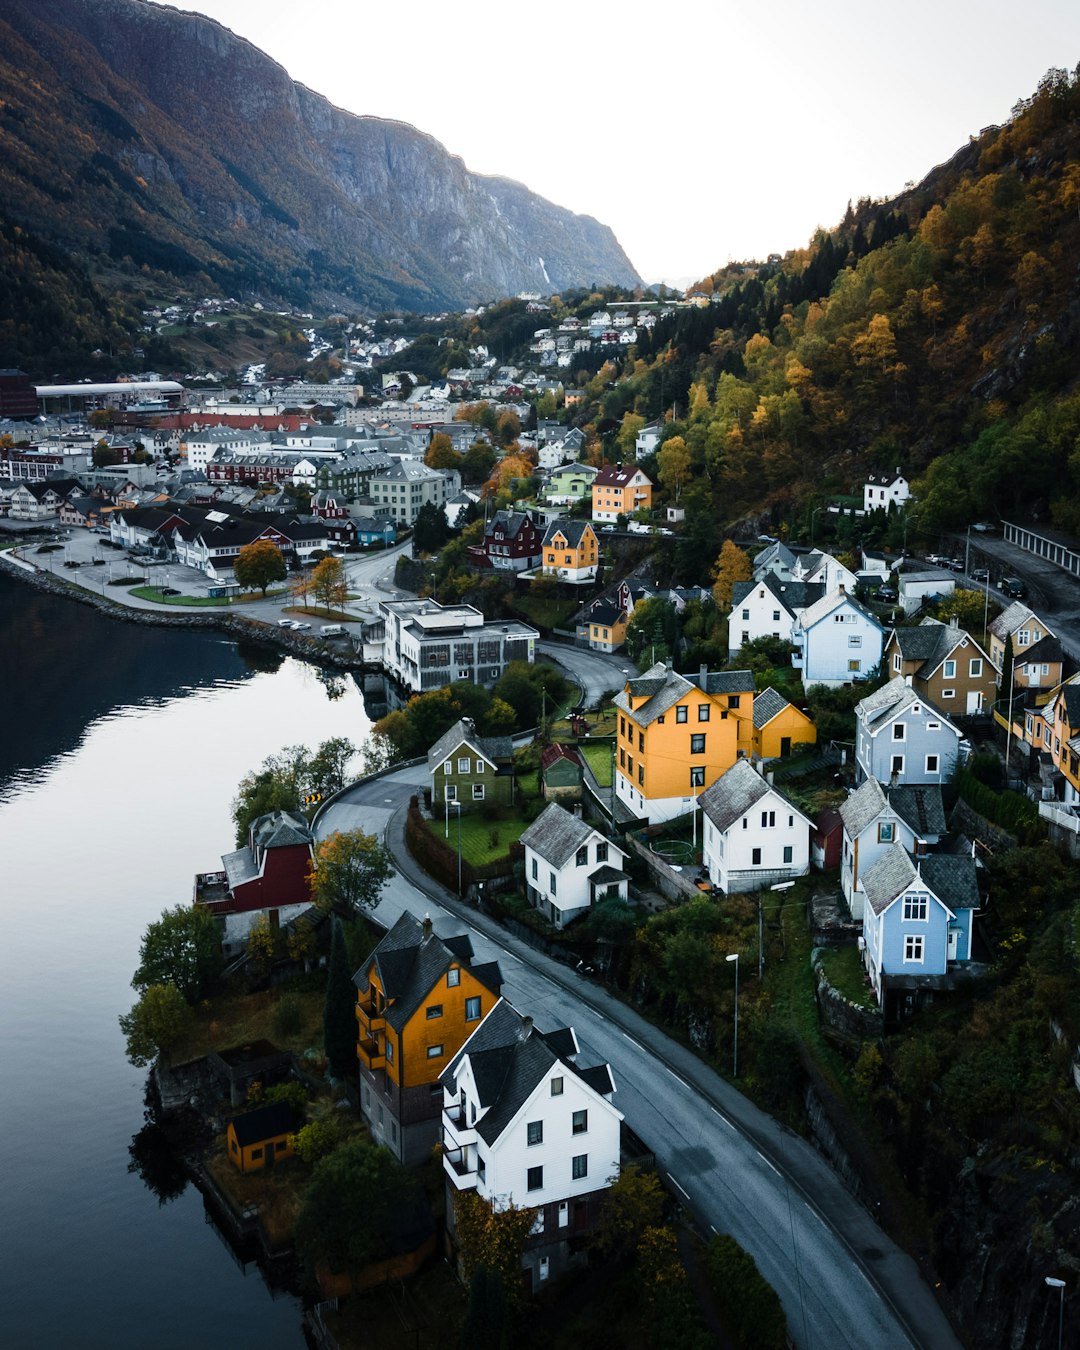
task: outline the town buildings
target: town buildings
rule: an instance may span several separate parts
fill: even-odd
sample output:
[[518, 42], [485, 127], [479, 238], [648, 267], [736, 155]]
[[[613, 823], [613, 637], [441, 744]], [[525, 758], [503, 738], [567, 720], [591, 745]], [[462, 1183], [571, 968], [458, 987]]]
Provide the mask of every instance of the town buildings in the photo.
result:
[[622, 867], [627, 855], [624, 851], [557, 802], [552, 802], [519, 838], [524, 850], [526, 897], [555, 927], [561, 929], [601, 899], [627, 899], [628, 877]]
[[517, 621], [488, 622], [476, 608], [463, 604], [443, 606], [429, 599], [378, 602], [378, 612], [386, 627], [381, 656], [384, 670], [411, 692], [427, 692], [462, 679], [491, 688], [512, 661], [534, 662], [538, 631]]
[[726, 893], [753, 890], [806, 875], [810, 864], [810, 845], [813, 822], [762, 775], [748, 760], [739, 760], [716, 780], [699, 798], [703, 817], [703, 862], [713, 886]]

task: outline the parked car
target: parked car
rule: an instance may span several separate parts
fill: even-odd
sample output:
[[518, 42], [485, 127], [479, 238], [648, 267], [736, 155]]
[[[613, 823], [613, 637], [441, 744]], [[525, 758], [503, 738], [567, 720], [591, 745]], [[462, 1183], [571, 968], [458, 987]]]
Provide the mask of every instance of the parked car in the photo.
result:
[[965, 569], [964, 559], [955, 558], [948, 560], [947, 565], [953, 571], [962, 573]]
[[1011, 598], [1016, 599], [1022, 598], [1026, 593], [1026, 586], [1019, 578], [1007, 576], [1003, 576], [1000, 580], [998, 584], [999, 589]]
[[972, 570], [971, 576], [974, 581], [987, 583], [989, 580], [989, 570], [986, 568], [977, 568]]
[[880, 586], [876, 592], [876, 598], [880, 603], [895, 604], [898, 600], [898, 593], [893, 587], [887, 586]]
[[312, 626], [310, 622], [302, 621], [296, 621], [292, 623], [293, 630], [310, 630]]
[[278, 626], [285, 629], [291, 629], [295, 627], [294, 621], [290, 619], [280, 619], [278, 622]]
[[175, 596], [180, 595], [181, 592], [177, 589], [172, 587], [162, 587], [159, 593], [163, 596]]

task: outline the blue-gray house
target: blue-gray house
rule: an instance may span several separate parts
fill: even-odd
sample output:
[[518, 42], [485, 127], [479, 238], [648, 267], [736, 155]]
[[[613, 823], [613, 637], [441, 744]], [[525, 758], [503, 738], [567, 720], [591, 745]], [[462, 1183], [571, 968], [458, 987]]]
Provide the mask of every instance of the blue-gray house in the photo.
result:
[[909, 685], [903, 677], [898, 676], [856, 705], [856, 763], [859, 782], [874, 776], [884, 785], [941, 784], [952, 777], [965, 742], [961, 731], [947, 716]]
[[863, 876], [866, 903], [863, 919], [864, 963], [880, 1005], [884, 1008], [887, 1020], [893, 1020], [952, 986], [952, 977], [972, 959], [972, 920], [979, 903], [975, 861], [967, 855], [935, 854], [913, 860], [899, 844], [894, 844]]

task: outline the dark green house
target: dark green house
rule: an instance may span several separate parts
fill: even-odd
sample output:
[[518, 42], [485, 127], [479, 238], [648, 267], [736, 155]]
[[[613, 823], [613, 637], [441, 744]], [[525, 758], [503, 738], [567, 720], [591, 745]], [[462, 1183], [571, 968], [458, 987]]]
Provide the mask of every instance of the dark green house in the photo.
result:
[[441, 816], [446, 809], [446, 803], [459, 803], [463, 812], [479, 810], [488, 804], [511, 806], [514, 799], [514, 782], [512, 760], [513, 745], [510, 737], [479, 737], [471, 719], [462, 719], [428, 751], [428, 764], [432, 785], [431, 797], [433, 813]]
[[574, 749], [555, 743], [544, 748], [541, 752], [540, 764], [543, 796], [547, 800], [581, 800], [583, 769], [581, 758]]

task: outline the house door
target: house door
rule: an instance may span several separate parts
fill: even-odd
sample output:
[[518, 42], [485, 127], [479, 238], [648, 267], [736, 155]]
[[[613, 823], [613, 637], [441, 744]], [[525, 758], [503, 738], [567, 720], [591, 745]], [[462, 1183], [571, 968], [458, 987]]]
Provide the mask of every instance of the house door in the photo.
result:
[[265, 1167], [272, 1168], [275, 1162], [275, 1144], [271, 1141], [265, 1146], [264, 1151]]
[[780, 753], [782, 757], [790, 755], [791, 749], [791, 737], [782, 737], [780, 743]]
[[982, 711], [983, 703], [983, 694], [979, 691], [969, 691], [967, 695], [967, 704], [966, 711], [968, 715], [977, 714]]
[[957, 958], [957, 954], [959, 930], [951, 927], [948, 932], [947, 945], [947, 961], [955, 961]]

